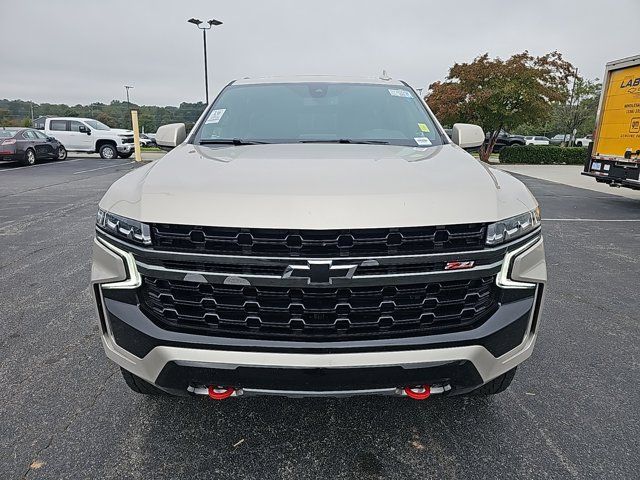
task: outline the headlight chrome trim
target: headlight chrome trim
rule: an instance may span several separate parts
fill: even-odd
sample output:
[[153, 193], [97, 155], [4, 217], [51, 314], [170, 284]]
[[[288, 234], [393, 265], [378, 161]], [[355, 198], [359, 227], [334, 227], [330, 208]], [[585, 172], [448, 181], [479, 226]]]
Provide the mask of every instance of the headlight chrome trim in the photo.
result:
[[141, 277], [137, 268], [134, 256], [130, 253], [119, 248], [111, 244], [100, 238], [96, 238], [101, 244], [121, 257], [125, 264], [128, 278], [122, 281], [109, 283], [100, 284], [101, 288], [110, 289], [134, 289], [140, 287], [142, 283]]
[[536, 237], [536, 238], [517, 249], [506, 253], [504, 259], [502, 267], [496, 278], [496, 285], [501, 288], [520, 289], [527, 289], [536, 288], [537, 283], [523, 282], [512, 280], [509, 276], [514, 258], [526, 251], [534, 247], [539, 243], [542, 242], [542, 237]]

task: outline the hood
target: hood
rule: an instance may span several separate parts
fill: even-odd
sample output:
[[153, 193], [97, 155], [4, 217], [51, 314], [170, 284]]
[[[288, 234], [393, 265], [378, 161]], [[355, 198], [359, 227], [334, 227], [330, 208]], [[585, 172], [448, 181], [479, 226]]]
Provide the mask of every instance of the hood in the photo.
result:
[[537, 202], [523, 184], [506, 173], [489, 168], [458, 147], [450, 144], [425, 148], [394, 146], [343, 144], [286, 144], [210, 147], [182, 144], [158, 161], [137, 169], [118, 180], [109, 190], [100, 203], [100, 207], [120, 215], [146, 222], [238, 227], [304, 229], [361, 228], [439, 225], [496, 221], [535, 208]]
[[110, 131], [115, 134], [125, 135], [129, 135], [133, 136], [134, 134], [135, 133], [131, 130], [121, 129], [111, 128]]

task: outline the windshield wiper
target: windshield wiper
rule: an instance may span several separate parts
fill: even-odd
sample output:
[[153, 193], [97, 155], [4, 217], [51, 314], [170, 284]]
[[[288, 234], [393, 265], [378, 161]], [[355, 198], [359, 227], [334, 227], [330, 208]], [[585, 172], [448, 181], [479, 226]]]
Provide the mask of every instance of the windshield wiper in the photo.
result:
[[318, 139], [316, 140], [300, 140], [299, 143], [330, 143], [353, 144], [363, 144], [382, 145], [386, 145], [390, 143], [388, 141], [376, 140], [362, 140], [340, 139]]
[[206, 139], [200, 140], [199, 145], [213, 145], [217, 144], [226, 145], [234, 145], [236, 146], [245, 145], [268, 144], [269, 142], [250, 140], [245, 140], [237, 138], [232, 139]]

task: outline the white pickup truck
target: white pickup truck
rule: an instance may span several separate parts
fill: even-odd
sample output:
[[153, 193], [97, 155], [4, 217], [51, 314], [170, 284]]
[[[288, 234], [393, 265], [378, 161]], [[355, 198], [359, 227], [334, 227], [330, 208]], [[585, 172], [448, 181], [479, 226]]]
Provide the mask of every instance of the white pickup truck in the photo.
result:
[[40, 128], [49, 136], [55, 137], [68, 151], [94, 153], [99, 153], [103, 159], [128, 158], [134, 153], [134, 138], [133, 131], [129, 130], [111, 128], [103, 123], [93, 119], [72, 117], [47, 117]]

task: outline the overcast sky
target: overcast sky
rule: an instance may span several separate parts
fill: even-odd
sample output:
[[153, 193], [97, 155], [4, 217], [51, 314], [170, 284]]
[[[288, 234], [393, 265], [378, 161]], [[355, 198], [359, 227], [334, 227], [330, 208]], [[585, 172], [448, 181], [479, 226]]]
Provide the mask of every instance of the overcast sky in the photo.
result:
[[452, 63], [468, 61], [485, 52], [504, 58], [527, 49], [536, 55], [557, 49], [588, 78], [601, 77], [605, 62], [640, 53], [636, 24], [640, 14], [640, 0], [617, 0], [614, 7], [603, 0], [559, 1], [531, 1], [459, 0], [455, 2], [428, 0], [240, 0], [223, 2], [160, 0], [36, 0], [24, 1], [0, 0], [3, 7], [0, 46], [0, 98], [32, 100], [36, 102], [86, 103], [125, 98], [124, 84], [133, 85], [132, 100], [139, 104], [177, 105], [181, 102], [204, 100], [204, 88], [201, 32], [185, 21], [190, 17], [219, 19], [225, 23], [208, 33], [210, 92], [215, 92], [231, 80], [246, 76], [317, 73], [379, 76], [384, 68], [391, 75], [420, 88], [445, 77]]

